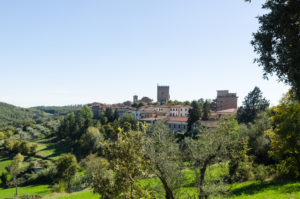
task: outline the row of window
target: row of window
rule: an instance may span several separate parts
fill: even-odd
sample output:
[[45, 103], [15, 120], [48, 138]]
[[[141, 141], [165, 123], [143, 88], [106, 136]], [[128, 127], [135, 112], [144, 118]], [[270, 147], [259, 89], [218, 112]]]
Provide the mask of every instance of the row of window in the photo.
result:
[[177, 129], [175, 128], [180, 129], [186, 129], [186, 125], [182, 125], [178, 124], [179, 125], [175, 124], [171, 125], [173, 124], [169, 124], [169, 128], [172, 129]]

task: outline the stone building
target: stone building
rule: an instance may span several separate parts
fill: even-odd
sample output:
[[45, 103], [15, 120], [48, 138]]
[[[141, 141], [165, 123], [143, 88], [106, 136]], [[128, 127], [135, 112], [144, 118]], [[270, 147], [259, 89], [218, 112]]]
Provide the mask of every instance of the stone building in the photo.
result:
[[138, 97], [139, 96], [135, 95], [133, 97], [133, 103], [138, 102]]
[[170, 99], [169, 88], [169, 86], [159, 86], [158, 84], [157, 89], [157, 102], [163, 103], [167, 103]]
[[215, 103], [216, 101], [216, 111], [219, 111], [229, 109], [237, 109], [237, 101], [238, 97], [237, 97], [236, 93], [229, 93], [229, 91], [227, 90], [218, 90], [217, 93], [217, 97]]

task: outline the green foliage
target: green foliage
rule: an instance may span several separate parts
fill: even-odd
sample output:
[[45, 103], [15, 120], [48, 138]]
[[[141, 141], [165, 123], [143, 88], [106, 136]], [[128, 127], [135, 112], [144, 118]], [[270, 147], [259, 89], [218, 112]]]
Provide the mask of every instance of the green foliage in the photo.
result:
[[108, 199], [113, 197], [111, 196], [117, 196], [118, 193], [115, 193], [115, 189], [114, 187], [116, 182], [115, 181], [115, 175], [113, 171], [109, 169], [109, 163], [106, 159], [98, 157], [94, 155], [90, 155], [84, 160], [84, 164], [86, 168], [86, 174], [93, 189], [94, 193], [98, 193], [102, 195], [100, 196], [105, 199], [107, 198]]
[[288, 93], [281, 101], [279, 105], [272, 108], [270, 112], [272, 124], [273, 128], [270, 129], [266, 132], [271, 140], [269, 155], [279, 162], [277, 166], [279, 173], [282, 175], [294, 178], [295, 176], [296, 178], [300, 177], [300, 150], [299, 152], [300, 146], [300, 103], [292, 97], [292, 93]]
[[101, 177], [99, 184], [103, 180], [111, 182], [113, 177], [114, 184], [113, 182], [112, 185], [109, 189], [103, 189], [109, 191], [102, 192], [95, 190], [93, 190], [108, 198], [120, 197], [121, 196], [124, 198], [141, 198], [149, 196], [148, 192], [139, 184], [137, 184], [139, 178], [145, 175], [146, 167], [147, 165], [144, 156], [144, 133], [136, 131], [125, 132], [121, 131], [118, 135], [118, 139], [114, 142], [107, 141], [103, 143], [103, 148], [105, 157], [109, 160], [109, 170], [113, 171], [113, 173], [107, 170], [109, 178], [105, 178]]
[[76, 158], [74, 155], [70, 154], [63, 154], [57, 161], [55, 164], [56, 166], [56, 179], [59, 183], [61, 181], [66, 183], [66, 189], [69, 193], [71, 190], [71, 182], [75, 175], [78, 167]]
[[30, 108], [32, 110], [38, 110], [57, 116], [63, 116], [68, 114], [72, 112], [76, 112], [78, 109], [82, 108], [82, 105], [68, 105], [66, 106], [41, 106]]
[[181, 154], [179, 150], [179, 144], [177, 144], [174, 137], [170, 135], [168, 127], [162, 122], [158, 122], [150, 126], [148, 131], [150, 135], [146, 140], [145, 149], [145, 156], [149, 162], [150, 171], [154, 176], [158, 177], [163, 185], [165, 192], [165, 199], [175, 199], [175, 190], [180, 186], [183, 181], [182, 175], [181, 173], [183, 160], [180, 158]]
[[[228, 118], [219, 122], [216, 129], [212, 130], [202, 129], [202, 131], [197, 135], [196, 139], [187, 138], [185, 139], [186, 151], [189, 161], [196, 174], [196, 178], [199, 190], [198, 195], [199, 199], [206, 198], [211, 194], [216, 194], [224, 189], [224, 186], [218, 186], [222, 185], [222, 181], [210, 182], [206, 177], [206, 173], [208, 166], [218, 162], [220, 162], [230, 158], [233, 152], [239, 149], [240, 139], [240, 130], [237, 121], [232, 118]], [[208, 184], [210, 186], [204, 186]]]
[[36, 144], [32, 144], [25, 140], [21, 141], [18, 141], [14, 139], [8, 138], [9, 139], [5, 139], [4, 143], [4, 147], [9, 153], [16, 154], [20, 153], [24, 155], [31, 155], [31, 156], [36, 154], [37, 150], [37, 146]]
[[81, 137], [79, 141], [81, 150], [82, 150], [82, 153], [89, 154], [90, 154], [97, 151], [100, 147], [99, 141], [103, 141], [103, 137], [100, 133], [98, 129], [94, 127], [88, 127], [88, 128], [84, 134]]
[[189, 134], [187, 135], [191, 136], [191, 131], [194, 124], [200, 119], [201, 115], [201, 107], [199, 103], [195, 101], [194, 100], [191, 104], [192, 108], [189, 110], [188, 117], [188, 121], [187, 132], [189, 132]]
[[[93, 115], [92, 110], [87, 106], [85, 106], [79, 110], [75, 113], [71, 113], [67, 115], [62, 119], [61, 124], [57, 132], [57, 136], [60, 138], [64, 138], [68, 141], [70, 141], [74, 148], [74, 150], [80, 154], [81, 153], [81, 149], [77, 147], [80, 143], [80, 139], [84, 139], [90, 137], [87, 135], [83, 136], [87, 131], [88, 128], [94, 124], [93, 119]], [[82, 146], [87, 146], [83, 144], [85, 143], [81, 143]], [[90, 132], [89, 135], [93, 135]]]
[[264, 98], [261, 91], [258, 87], [255, 87], [252, 91], [248, 93], [248, 95], [244, 98], [243, 105], [244, 106], [239, 107], [237, 113], [237, 119], [239, 122], [240, 123], [246, 123], [253, 122], [259, 113], [264, 112], [269, 105], [269, 101]]
[[257, 163], [269, 164], [273, 161], [269, 158], [268, 153], [270, 143], [270, 139], [265, 135], [265, 131], [271, 128], [271, 122], [268, 117], [267, 113], [262, 113], [257, 116], [253, 123], [245, 124], [240, 124], [242, 135], [247, 139], [248, 143], [248, 148], [250, 149], [246, 152], [249, 156], [253, 157], [253, 160]]
[[201, 119], [204, 120], [209, 120], [210, 116], [210, 101], [209, 100], [205, 100], [205, 102], [203, 104], [203, 111], [202, 109], [203, 113]]
[[133, 130], [138, 130], [137, 122], [138, 122], [136, 118], [131, 114], [124, 114], [124, 115], [120, 120], [120, 127], [124, 129], [124, 130], [128, 132], [129, 131], [132, 129]]
[[38, 119], [39, 118], [43, 118], [49, 115], [39, 110], [34, 110], [17, 107], [12, 105], [1, 102], [0, 103], [0, 127], [6, 126], [9, 125], [15, 125], [24, 123], [24, 121], [27, 121], [32, 122]]
[[254, 47], [254, 51], [260, 56], [255, 61], [259, 63], [259, 65], [263, 67], [265, 79], [269, 75], [276, 74], [280, 80], [291, 85], [296, 94], [297, 98], [300, 99], [300, 35], [300, 4], [299, 0], [273, 0], [271, 1], [264, 1], [263, 8], [269, 11], [265, 14], [258, 17], [260, 25], [259, 29], [256, 34], [255, 32], [253, 41], [251, 42]]
[[24, 160], [24, 158], [20, 153], [16, 155], [6, 169], [7, 169], [8, 174], [11, 176], [11, 182], [14, 187], [15, 185], [16, 191], [16, 196], [18, 196], [18, 186], [20, 183], [20, 178], [18, 178], [18, 176], [22, 171], [22, 163]]

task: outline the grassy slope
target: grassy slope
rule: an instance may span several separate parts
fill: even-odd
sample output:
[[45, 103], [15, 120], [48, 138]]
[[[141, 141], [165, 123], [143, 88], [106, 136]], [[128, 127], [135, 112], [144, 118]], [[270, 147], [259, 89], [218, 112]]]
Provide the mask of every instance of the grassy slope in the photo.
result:
[[1, 173], [6, 171], [5, 168], [6, 167], [8, 166], [11, 161], [12, 160], [9, 160], [5, 158], [0, 156], [0, 175]]
[[[19, 195], [34, 194], [42, 195], [46, 195], [50, 193], [50, 188], [49, 190], [48, 185], [39, 185], [37, 186], [33, 186], [19, 187], [18, 192], [19, 190]], [[0, 199], [4, 199], [5, 198], [14, 196], [15, 192], [15, 188], [4, 189], [0, 188]]]
[[[225, 197], [215, 197], [213, 198], [242, 199], [267, 199], [271, 198], [272, 199], [300, 199], [300, 182], [274, 182], [262, 183], [253, 181], [251, 182], [241, 183], [234, 185], [229, 195]], [[51, 199], [98, 199], [99, 197], [98, 195], [94, 195], [91, 190], [86, 190], [68, 195], [61, 195], [63, 196], [58, 195], [51, 197], [48, 196], [44, 198]], [[184, 193], [181, 198], [185, 198], [189, 192], [188, 190], [185, 195]]]

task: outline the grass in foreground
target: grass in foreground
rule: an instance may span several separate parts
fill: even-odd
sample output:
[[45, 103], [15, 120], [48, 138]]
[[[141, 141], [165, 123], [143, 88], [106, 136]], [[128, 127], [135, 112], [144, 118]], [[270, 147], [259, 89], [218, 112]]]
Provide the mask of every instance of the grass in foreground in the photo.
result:
[[[50, 194], [50, 188], [49, 190], [48, 185], [37, 185], [33, 186], [19, 187], [18, 190], [20, 196], [28, 194], [32, 194], [45, 195]], [[0, 199], [8, 198], [9, 197], [13, 197], [15, 194], [15, 188], [4, 189], [0, 188]]]

